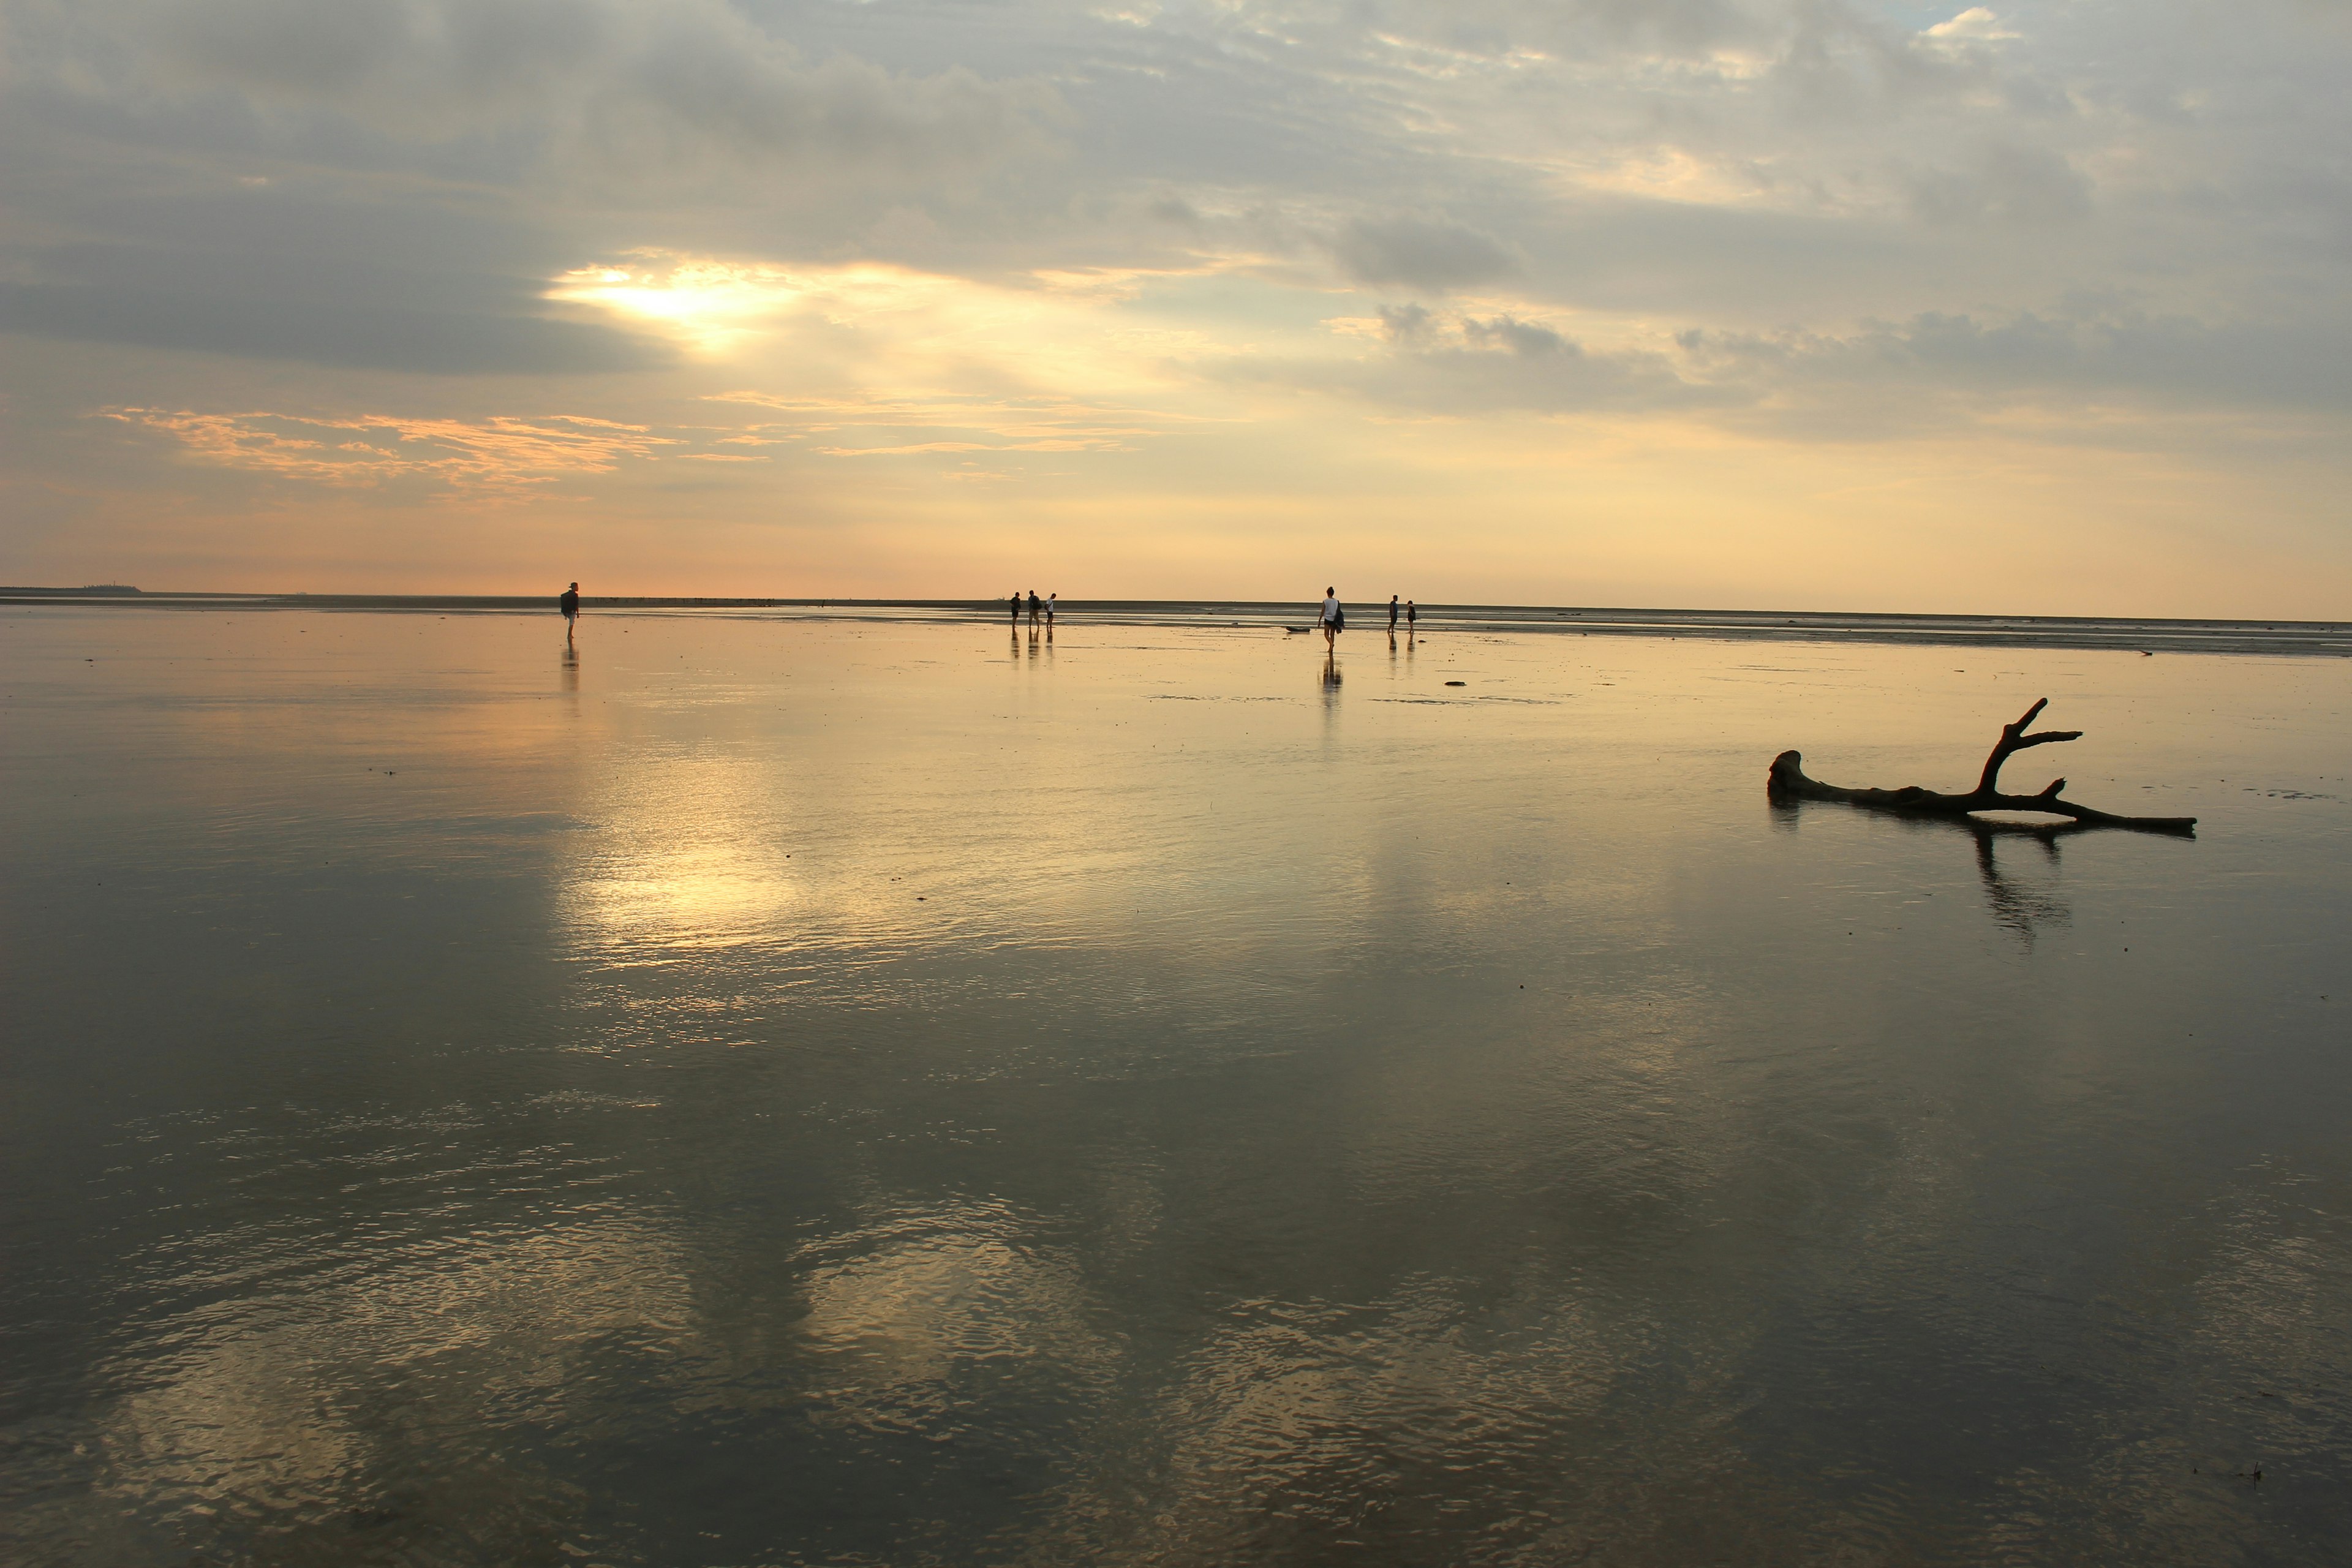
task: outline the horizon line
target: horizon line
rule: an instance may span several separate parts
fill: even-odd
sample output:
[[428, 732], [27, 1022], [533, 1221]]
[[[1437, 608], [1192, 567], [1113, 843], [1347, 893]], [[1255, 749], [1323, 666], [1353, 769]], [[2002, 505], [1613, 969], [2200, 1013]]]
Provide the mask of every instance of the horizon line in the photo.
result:
[[[2115, 651], [2352, 657], [2352, 622], [2170, 616], [2135, 617], [1967, 613], [1415, 604], [1421, 624], [1402, 627], [1417, 634], [1470, 632], [1990, 647], [2040, 647]], [[557, 595], [350, 594], [142, 591], [121, 584], [73, 588], [0, 587], [0, 605], [194, 611], [221, 607], [268, 612], [557, 614]], [[845, 619], [981, 625], [1024, 619], [1007, 599], [707, 595], [583, 595], [583, 610], [624, 615], [700, 612], [742, 618]], [[1073, 624], [1305, 630], [1320, 610], [1314, 600], [1071, 599], [1055, 605]], [[1386, 601], [1360, 601], [1356, 630], [1379, 631]]]
[[[1790, 616], [1824, 621], [1988, 622], [2027, 624], [2212, 626], [2352, 630], [2352, 621], [2272, 616], [2097, 616], [2043, 612], [1871, 610], [1827, 608], [1570, 605], [1468, 601], [1417, 601], [1422, 613], [1720, 617], [1733, 621]], [[407, 593], [289, 590], [146, 590], [127, 584], [100, 584], [77, 586], [0, 585], [0, 604], [238, 602], [257, 605], [321, 608], [453, 605], [484, 609], [536, 608], [554, 605], [558, 593]], [[583, 595], [583, 608], [852, 608], [945, 610], [1003, 609], [1011, 600], [989, 596], [691, 595], [669, 594]], [[1272, 611], [1319, 606], [1320, 599], [1079, 597], [1059, 597], [1061, 608]], [[1385, 608], [1389, 600], [1342, 598], [1341, 604]]]

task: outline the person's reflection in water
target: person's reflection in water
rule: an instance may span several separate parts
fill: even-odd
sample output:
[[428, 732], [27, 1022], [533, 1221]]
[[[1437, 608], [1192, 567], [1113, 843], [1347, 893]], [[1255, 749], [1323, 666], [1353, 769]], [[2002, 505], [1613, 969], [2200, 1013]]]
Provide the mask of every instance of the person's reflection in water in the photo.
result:
[[1336, 650], [1327, 651], [1327, 659], [1320, 675], [1320, 682], [1327, 698], [1336, 697], [1337, 691], [1342, 681], [1342, 673], [1336, 661]]
[[565, 647], [561, 657], [562, 688], [567, 693], [577, 694], [580, 688], [580, 670], [578, 654], [568, 637]]

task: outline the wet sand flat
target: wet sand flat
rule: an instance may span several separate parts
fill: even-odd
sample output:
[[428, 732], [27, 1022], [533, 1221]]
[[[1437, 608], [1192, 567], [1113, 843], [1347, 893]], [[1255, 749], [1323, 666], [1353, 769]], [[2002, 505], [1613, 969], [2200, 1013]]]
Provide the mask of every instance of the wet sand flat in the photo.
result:
[[[2256, 655], [2136, 643], [1641, 624], [1539, 628], [1465, 615], [1407, 644], [1358, 612], [1333, 663], [1277, 614], [1068, 615], [1050, 642], [948, 609], [592, 611], [570, 657], [553, 615], [219, 605], [0, 607], [0, 1008], [5, 1008], [5, 1546], [23, 1563], [1052, 1563], [2333, 1562], [2352, 1531], [2352, 662], [2277, 631]], [[1788, 746], [1831, 783], [1966, 786], [2000, 727], [2041, 696], [2084, 740], [2021, 755], [2007, 776], [2118, 811], [2199, 816], [2198, 837], [2014, 835], [1765, 801], [1764, 766]]]
[[[1707, 638], [1724, 640], [2130, 651], [2216, 653], [2295, 657], [2352, 657], [2352, 623], [2332, 622], [1855, 613], [1816, 611], [1430, 605], [1419, 605], [1419, 628], [1433, 635], [1465, 632]], [[545, 612], [551, 597], [175, 594], [0, 587], [0, 606], [57, 605], [231, 614], [284, 611], [302, 613], [509, 614]], [[588, 600], [593, 612], [863, 624], [1001, 624], [1009, 619], [1005, 601], [796, 600], [751, 597], [624, 597]], [[1066, 624], [1204, 630], [1288, 626], [1303, 632], [1315, 616], [1313, 606], [1251, 601], [1072, 601], [1061, 606]], [[1374, 601], [1349, 608], [1357, 630], [1386, 631], [1387, 605]]]

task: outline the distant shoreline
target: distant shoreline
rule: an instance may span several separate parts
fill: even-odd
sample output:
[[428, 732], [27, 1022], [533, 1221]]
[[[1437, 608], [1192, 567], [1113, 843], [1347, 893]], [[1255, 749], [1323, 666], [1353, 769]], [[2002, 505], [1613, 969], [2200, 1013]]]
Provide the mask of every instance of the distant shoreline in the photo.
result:
[[[2352, 622], [1896, 614], [1893, 613], [1422, 605], [1419, 628], [1423, 634], [1510, 633], [1879, 644], [2076, 648], [2156, 653], [2228, 653], [2352, 658]], [[129, 609], [555, 615], [554, 595], [442, 595], [152, 593], [111, 584], [87, 588], [0, 587], [0, 606]], [[966, 624], [1007, 623], [1006, 601], [665, 596], [583, 597], [588, 614], [654, 615], [696, 613], [736, 618]], [[1258, 628], [1308, 625], [1317, 608], [1311, 602], [1069, 600], [1056, 606], [1065, 624]], [[1385, 629], [1385, 602], [1360, 602], [1351, 631], [1376, 634]]]

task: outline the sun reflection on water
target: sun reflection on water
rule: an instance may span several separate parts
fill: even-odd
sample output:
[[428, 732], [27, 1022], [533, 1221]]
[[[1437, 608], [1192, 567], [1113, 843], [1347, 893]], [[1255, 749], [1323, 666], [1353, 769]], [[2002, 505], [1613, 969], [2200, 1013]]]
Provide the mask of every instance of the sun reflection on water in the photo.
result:
[[627, 777], [585, 805], [595, 831], [569, 863], [560, 907], [583, 941], [593, 947], [653, 957], [773, 939], [804, 898], [780, 837], [776, 801], [762, 791], [761, 779], [725, 756], [635, 760]]

